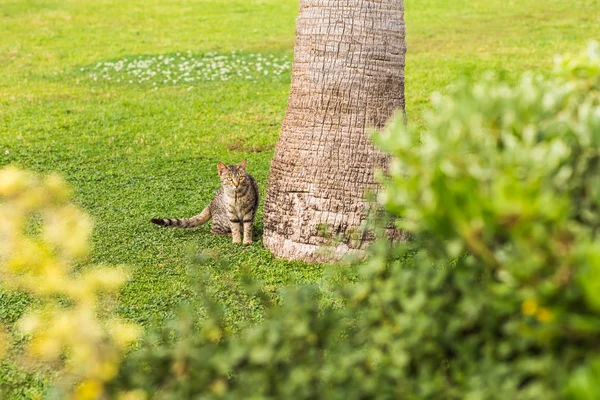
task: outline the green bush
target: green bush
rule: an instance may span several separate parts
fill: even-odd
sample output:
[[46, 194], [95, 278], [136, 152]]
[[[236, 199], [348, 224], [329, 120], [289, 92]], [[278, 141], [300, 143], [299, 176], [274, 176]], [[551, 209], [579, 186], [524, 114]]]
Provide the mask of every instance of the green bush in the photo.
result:
[[[480, 351], [485, 350], [481, 371], [465, 374], [466, 365], [448, 370], [468, 378], [493, 379], [513, 383], [515, 393], [550, 396], [565, 386], [575, 368], [596, 358], [600, 327], [600, 243], [597, 236], [600, 219], [600, 47], [594, 42], [581, 57], [557, 59], [555, 74], [550, 80], [526, 73], [516, 85], [511, 85], [492, 75], [474, 84], [464, 81], [455, 85], [448, 95], [434, 97], [432, 111], [425, 117], [427, 128], [423, 133], [408, 129], [397, 123], [390, 126], [378, 140], [395, 158], [386, 192], [380, 198], [391, 211], [403, 217], [399, 225], [420, 235], [430, 255], [443, 262], [467, 250], [471, 255], [460, 268], [481, 269], [488, 277], [483, 299], [473, 298], [474, 289], [463, 292], [471, 308], [486, 307], [477, 314], [475, 327], [463, 324], [469, 336], [454, 336], [453, 340], [474, 340], [473, 346], [463, 346], [460, 354], [471, 353], [471, 365], [477, 365]], [[571, 381], [568, 394], [583, 393], [583, 371], [578, 371], [579, 378]], [[485, 319], [491, 323], [482, 330]], [[460, 382], [457, 375], [450, 382]]]
[[434, 99], [423, 130], [405, 127], [399, 118], [375, 139], [394, 158], [380, 202], [396, 217], [398, 226], [412, 234], [412, 242], [392, 245], [382, 238], [373, 245], [366, 262], [356, 267], [356, 278], [331, 286], [326, 296], [316, 287], [301, 287], [284, 294], [281, 304], [267, 309], [263, 322], [232, 334], [225, 330], [217, 306], [204, 304], [206, 319], [195, 328], [195, 311], [172, 326], [148, 331], [142, 347], [127, 358], [111, 390], [133, 397], [182, 398], [315, 398], [339, 399], [390, 398], [507, 399], [597, 398], [600, 391], [600, 244], [596, 235], [600, 224], [600, 47], [592, 43], [584, 55], [559, 60], [553, 77], [546, 79], [528, 73], [514, 85], [492, 74], [473, 84], [465, 79]]

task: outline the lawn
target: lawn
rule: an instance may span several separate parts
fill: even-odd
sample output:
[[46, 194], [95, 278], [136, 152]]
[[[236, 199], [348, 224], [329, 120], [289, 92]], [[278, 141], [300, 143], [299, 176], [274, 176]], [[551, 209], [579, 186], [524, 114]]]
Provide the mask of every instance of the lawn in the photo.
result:
[[[146, 325], [173, 316], [181, 300], [194, 296], [187, 279], [188, 268], [205, 268], [210, 275], [216, 297], [223, 306], [233, 329], [240, 321], [260, 319], [260, 310], [238, 286], [241, 266], [247, 268], [273, 292], [289, 284], [319, 281], [323, 266], [274, 259], [260, 244], [262, 212], [255, 229], [256, 243], [249, 247], [232, 246], [229, 238], [210, 235], [208, 226], [189, 231], [160, 229], [147, 221], [152, 217], [184, 217], [196, 214], [209, 202], [218, 185], [216, 163], [248, 160], [248, 168], [257, 179], [264, 195], [270, 163], [287, 102], [294, 37], [294, 22], [298, 7], [297, 0], [207, 1], [108, 0], [0, 1], [0, 167], [11, 163], [40, 172], [59, 171], [73, 187], [75, 200], [95, 221], [92, 264], [128, 265], [132, 278], [120, 295], [118, 312], [125, 318]], [[406, 100], [409, 123], [417, 124], [432, 92], [442, 90], [459, 75], [477, 75], [490, 68], [511, 75], [527, 70], [550, 71], [554, 54], [580, 50], [590, 38], [600, 39], [600, 1], [596, 0], [508, 0], [470, 1], [406, 0], [407, 41]], [[0, 385], [9, 388], [8, 398], [34, 398], [44, 385], [44, 374], [26, 374], [9, 361], [0, 365]], [[0, 322], [10, 326], [30, 304], [29, 298], [0, 291]], [[194, 263], [192, 255], [202, 253], [210, 256], [202, 264]]]

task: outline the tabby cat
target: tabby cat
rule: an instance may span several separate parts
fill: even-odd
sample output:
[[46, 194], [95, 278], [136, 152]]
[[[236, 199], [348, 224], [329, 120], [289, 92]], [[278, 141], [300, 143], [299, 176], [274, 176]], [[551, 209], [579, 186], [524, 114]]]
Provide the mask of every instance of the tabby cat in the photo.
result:
[[217, 166], [222, 186], [218, 190], [210, 204], [199, 214], [190, 218], [180, 219], [152, 219], [151, 222], [158, 225], [169, 227], [192, 228], [202, 225], [212, 218], [213, 222], [211, 232], [215, 234], [231, 234], [234, 243], [241, 243], [241, 233], [243, 229], [243, 244], [252, 244], [252, 225], [258, 207], [259, 199], [258, 187], [254, 178], [246, 172], [246, 159], [238, 164], [228, 166], [220, 161]]

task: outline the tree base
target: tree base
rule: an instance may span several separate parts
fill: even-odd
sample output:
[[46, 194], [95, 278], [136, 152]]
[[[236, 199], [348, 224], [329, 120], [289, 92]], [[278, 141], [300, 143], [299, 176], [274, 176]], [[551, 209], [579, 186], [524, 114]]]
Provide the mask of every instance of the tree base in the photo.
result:
[[297, 260], [313, 263], [329, 263], [339, 261], [348, 256], [353, 256], [362, 259], [366, 254], [365, 250], [350, 248], [346, 243], [340, 243], [335, 246], [315, 245], [295, 242], [289, 238], [285, 237], [273, 232], [265, 233], [263, 240], [263, 245], [276, 257], [292, 261]]

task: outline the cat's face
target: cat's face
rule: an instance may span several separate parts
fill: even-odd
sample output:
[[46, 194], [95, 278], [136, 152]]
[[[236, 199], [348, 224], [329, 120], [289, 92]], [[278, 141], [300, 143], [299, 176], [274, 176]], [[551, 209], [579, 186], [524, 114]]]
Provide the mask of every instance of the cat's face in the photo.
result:
[[228, 166], [221, 162], [219, 162], [217, 166], [221, 182], [225, 189], [230, 190], [237, 190], [241, 188], [246, 182], [246, 160], [245, 160], [238, 164]]

